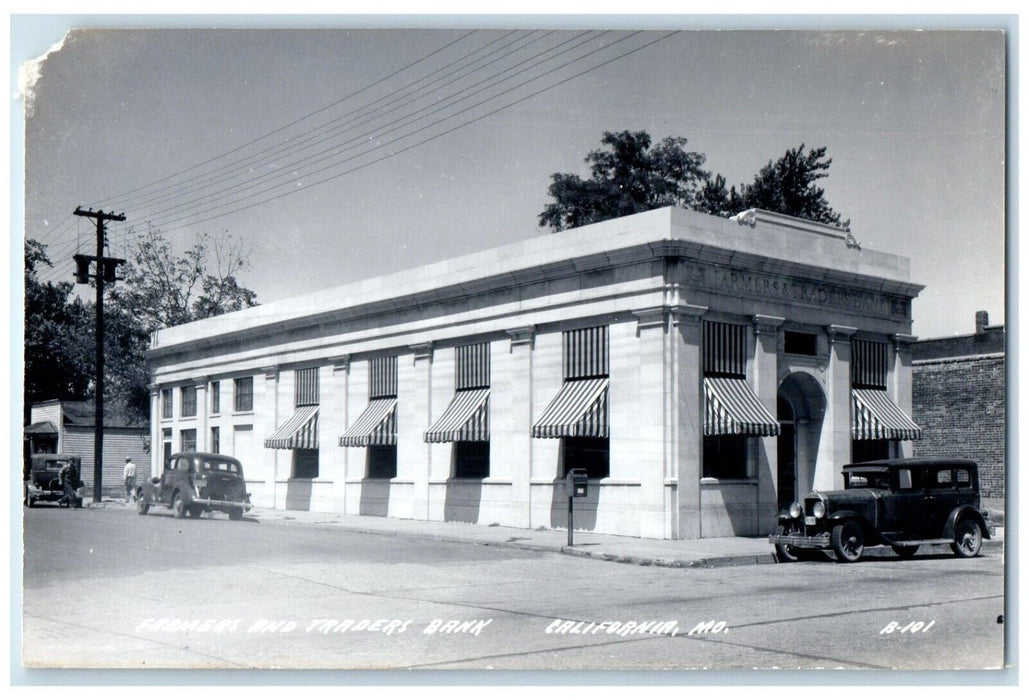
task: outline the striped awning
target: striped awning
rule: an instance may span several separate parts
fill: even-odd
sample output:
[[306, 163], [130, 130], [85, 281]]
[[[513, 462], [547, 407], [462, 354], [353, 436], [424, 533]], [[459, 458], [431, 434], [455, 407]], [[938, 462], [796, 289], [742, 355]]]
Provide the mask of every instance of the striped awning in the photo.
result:
[[372, 399], [366, 409], [340, 439], [339, 446], [350, 447], [365, 447], [369, 445], [396, 445], [397, 436], [396, 411], [397, 401], [396, 397]]
[[425, 442], [432, 443], [467, 441], [489, 441], [489, 388], [480, 388], [458, 391], [444, 412], [430, 427], [424, 436]]
[[532, 427], [531, 434], [536, 438], [586, 437], [599, 437], [609, 437], [608, 405], [608, 391], [609, 379], [605, 377], [586, 379], [566, 380], [561, 389]]
[[885, 439], [890, 440], [920, 440], [922, 436], [921, 428], [895, 404], [884, 389], [852, 389], [852, 439], [859, 440]]
[[704, 436], [729, 435], [758, 436], [775, 436], [779, 434], [779, 425], [777, 420], [762, 404], [745, 379], [725, 377], [704, 377], [706, 405], [704, 431]]
[[318, 449], [318, 406], [304, 406], [298, 408], [292, 417], [265, 440], [264, 447], [278, 449]]

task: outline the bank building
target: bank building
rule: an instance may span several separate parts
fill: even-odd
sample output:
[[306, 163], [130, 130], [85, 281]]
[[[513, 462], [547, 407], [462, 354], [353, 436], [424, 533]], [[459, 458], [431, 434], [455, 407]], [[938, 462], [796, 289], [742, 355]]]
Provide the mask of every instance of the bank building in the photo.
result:
[[241, 460], [255, 506], [536, 528], [565, 528], [567, 469], [587, 470], [587, 496], [576, 501], [576, 528], [602, 533], [669, 539], [763, 535], [773, 530], [777, 508], [810, 490], [840, 488], [843, 464], [876, 457], [909, 456], [922, 431], [911, 419], [911, 302], [923, 287], [909, 281], [909, 259], [867, 249], [845, 230], [754, 209], [729, 219], [667, 207], [508, 245], [156, 332], [152, 335], [151, 456], [154, 475], [172, 452], [195, 449], [230, 454]]

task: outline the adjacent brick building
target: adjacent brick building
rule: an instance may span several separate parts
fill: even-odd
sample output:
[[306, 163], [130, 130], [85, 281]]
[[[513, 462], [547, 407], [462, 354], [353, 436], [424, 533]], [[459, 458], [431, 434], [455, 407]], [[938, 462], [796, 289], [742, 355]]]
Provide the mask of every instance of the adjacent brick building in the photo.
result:
[[920, 341], [914, 344], [912, 351], [913, 377], [913, 418], [923, 430], [923, 439], [914, 443], [915, 457], [957, 456], [975, 459], [980, 465], [983, 496], [1003, 498], [1005, 487], [1005, 401], [1006, 395], [1005, 352], [1005, 330], [1003, 325], [990, 326], [987, 311], [976, 313], [976, 329], [974, 334]]

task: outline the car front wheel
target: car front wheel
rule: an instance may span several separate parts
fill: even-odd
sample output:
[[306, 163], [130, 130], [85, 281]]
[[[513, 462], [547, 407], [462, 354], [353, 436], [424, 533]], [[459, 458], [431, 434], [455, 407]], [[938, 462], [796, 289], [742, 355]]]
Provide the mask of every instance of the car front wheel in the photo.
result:
[[181, 519], [185, 516], [186, 510], [184, 499], [180, 493], [176, 493], [173, 498], [172, 507], [173, 514], [176, 519]]
[[967, 558], [975, 557], [979, 554], [982, 544], [982, 530], [978, 522], [970, 518], [965, 518], [958, 523], [955, 530], [955, 541], [951, 543], [951, 547], [955, 554], [960, 557]]
[[150, 508], [150, 504], [147, 498], [141, 493], [138, 493], [136, 501], [136, 507], [138, 515], [145, 515], [149, 512]]
[[851, 520], [834, 527], [831, 536], [831, 543], [838, 560], [845, 563], [852, 563], [858, 561], [863, 553], [864, 543], [864, 536], [861, 526], [855, 521]]
[[[798, 549], [784, 544], [777, 543], [775, 547], [778, 563], [792, 563], [798, 561], [801, 557]], [[795, 530], [793, 527], [787, 527], [783, 525], [778, 525], [776, 533], [779, 536], [790, 534], [794, 534]]]

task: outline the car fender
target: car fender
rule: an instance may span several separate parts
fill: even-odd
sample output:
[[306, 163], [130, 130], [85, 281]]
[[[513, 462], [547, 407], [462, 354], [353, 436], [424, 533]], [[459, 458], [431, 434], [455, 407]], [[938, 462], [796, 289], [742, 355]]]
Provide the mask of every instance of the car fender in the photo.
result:
[[978, 522], [982, 531], [982, 536], [985, 540], [990, 538], [989, 528], [979, 509], [969, 505], [963, 505], [954, 509], [949, 515], [942, 534], [943, 538], [950, 539], [954, 537], [956, 525], [959, 520], [965, 517], [971, 517]]
[[832, 513], [825, 518], [825, 528], [830, 530], [837, 525], [850, 520], [854, 520], [860, 524], [867, 540], [869, 544], [882, 540], [882, 536], [874, 525], [868, 521], [865, 517], [855, 511], [849, 510], [839, 510]]

